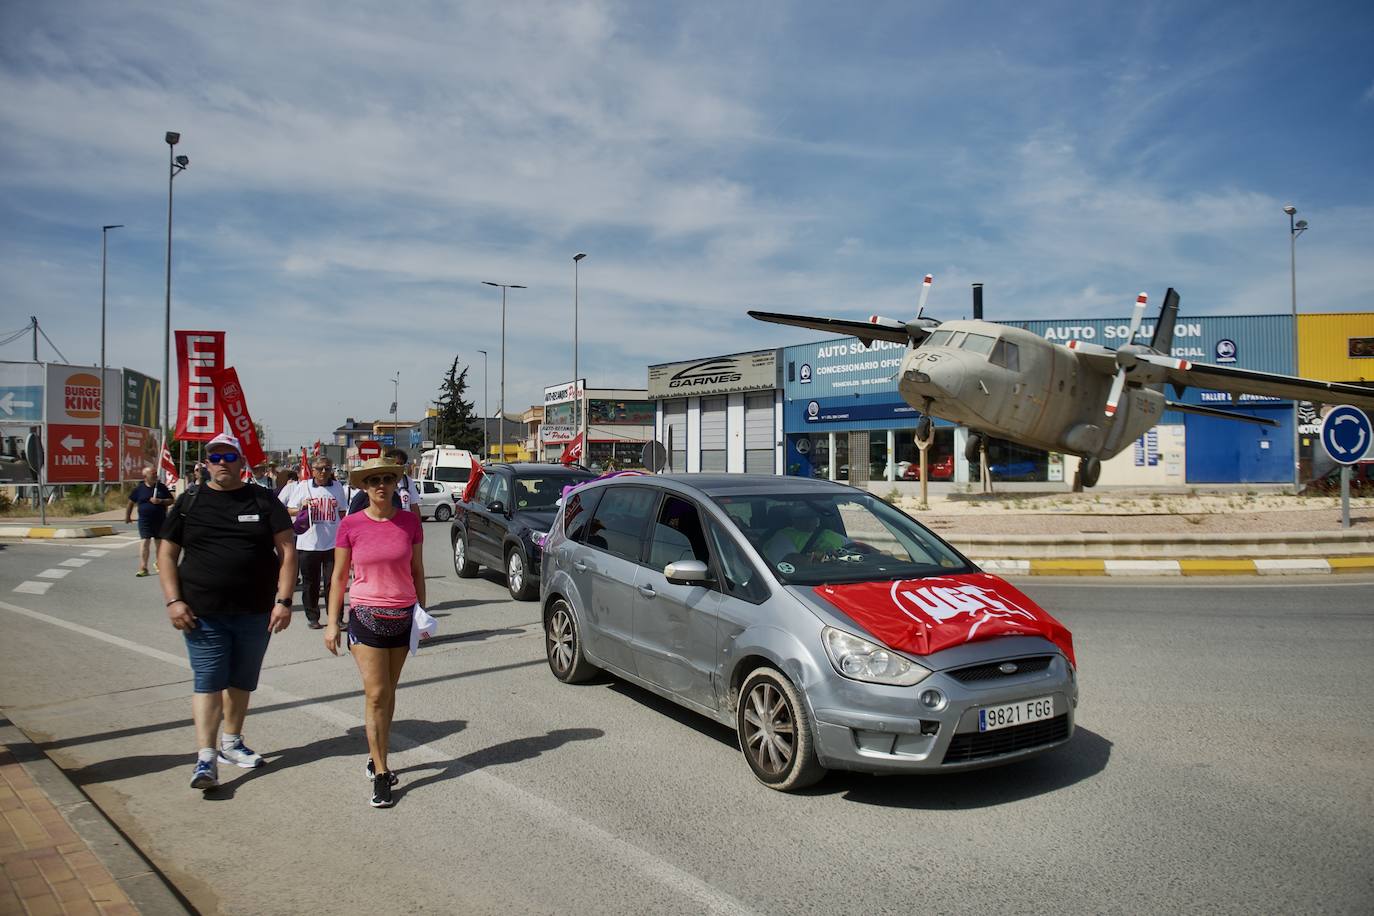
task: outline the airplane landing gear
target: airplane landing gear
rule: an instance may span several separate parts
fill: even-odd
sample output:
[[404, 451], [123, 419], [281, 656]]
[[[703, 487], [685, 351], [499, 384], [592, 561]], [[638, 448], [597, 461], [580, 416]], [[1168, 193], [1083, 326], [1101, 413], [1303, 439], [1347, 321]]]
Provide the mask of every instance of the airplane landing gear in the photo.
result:
[[916, 439], [922, 441], [928, 441], [932, 431], [932, 422], [928, 415], [923, 417], [918, 422], [914, 431]]
[[965, 455], [965, 459], [972, 463], [978, 462], [980, 458], [980, 454], [982, 446], [982, 435], [975, 432], [971, 432], [966, 440]]
[[1095, 457], [1091, 457], [1083, 460], [1080, 465], [1079, 473], [1082, 486], [1086, 488], [1090, 488], [1095, 486], [1100, 478], [1101, 468], [1101, 460]]

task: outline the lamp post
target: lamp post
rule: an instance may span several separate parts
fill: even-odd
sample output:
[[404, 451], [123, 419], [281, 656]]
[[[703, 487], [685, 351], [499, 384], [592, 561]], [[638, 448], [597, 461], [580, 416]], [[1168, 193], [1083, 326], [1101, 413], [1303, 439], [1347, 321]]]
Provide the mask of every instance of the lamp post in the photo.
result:
[[165, 141], [169, 147], [169, 174], [166, 263], [166, 293], [164, 339], [164, 372], [162, 384], [163, 402], [163, 425], [161, 445], [165, 448], [167, 444], [166, 438], [170, 429], [170, 328], [171, 290], [172, 229], [173, 207], [173, 180], [178, 174], [189, 166], [189, 158], [185, 156], [173, 156], [174, 149], [180, 140], [180, 133], [169, 131], [165, 135]]
[[508, 288], [524, 289], [528, 287], [517, 284], [506, 284], [489, 281], [482, 281], [484, 285], [502, 288], [501, 333], [500, 355], [501, 359], [499, 397], [498, 414], [498, 431], [500, 447], [500, 460], [505, 461], [504, 442], [504, 398], [505, 364], [506, 360], [505, 353], [506, 300]]
[[[576, 395], [576, 383], [579, 379], [578, 366], [578, 355], [579, 273], [578, 269], [581, 260], [588, 256], [584, 253], [578, 253], [573, 256], [574, 270], [574, 348], [573, 379], [575, 414], [574, 418], [576, 427], [579, 433], [582, 431], [582, 424], [583, 408], [582, 399]], [[584, 453], [588, 450], [585, 438], [582, 446]]]
[[392, 424], [393, 448], [396, 447], [395, 437], [398, 435], [398, 388], [399, 384], [400, 370], [397, 370], [392, 380], [393, 386], [393, 400], [391, 404]]
[[484, 357], [483, 392], [483, 413], [484, 417], [483, 428], [483, 460], [489, 458], [489, 406], [487, 377], [488, 379], [488, 351], [479, 349], [478, 352]]
[[[1283, 212], [1290, 217], [1290, 282], [1292, 326], [1292, 370], [1294, 375], [1299, 375], [1298, 328], [1296, 292], [1296, 241], [1298, 236], [1308, 229], [1307, 220], [1295, 220], [1296, 207], [1290, 204], [1283, 206]], [[1301, 492], [1301, 472], [1299, 422], [1299, 400], [1295, 397], [1293, 404], [1294, 494]]]
[[105, 404], [106, 394], [105, 385], [106, 363], [106, 297], [107, 235], [109, 230], [122, 228], [123, 224], [102, 225], [101, 282], [100, 360], [100, 413], [98, 437], [99, 445], [99, 460], [97, 476], [97, 491], [103, 498], [105, 491]]

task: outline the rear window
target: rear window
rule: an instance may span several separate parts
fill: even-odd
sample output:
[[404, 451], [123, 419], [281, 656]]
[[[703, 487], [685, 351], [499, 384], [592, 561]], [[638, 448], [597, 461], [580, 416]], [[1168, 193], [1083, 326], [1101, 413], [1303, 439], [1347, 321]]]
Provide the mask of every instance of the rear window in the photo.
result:
[[458, 483], [464, 483], [468, 481], [470, 477], [470, 468], [466, 467], [448, 466], [442, 466], [434, 468], [433, 479], [440, 481]]

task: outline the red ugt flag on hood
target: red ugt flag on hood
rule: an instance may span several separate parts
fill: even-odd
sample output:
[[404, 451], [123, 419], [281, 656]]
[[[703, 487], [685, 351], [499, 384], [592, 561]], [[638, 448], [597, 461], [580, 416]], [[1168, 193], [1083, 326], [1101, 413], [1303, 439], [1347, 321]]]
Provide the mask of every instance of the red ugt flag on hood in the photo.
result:
[[1071, 632], [1007, 581], [982, 573], [908, 580], [817, 586], [815, 592], [888, 647], [924, 656], [964, 643], [1006, 636], [1040, 635], [1057, 645], [1076, 668]]

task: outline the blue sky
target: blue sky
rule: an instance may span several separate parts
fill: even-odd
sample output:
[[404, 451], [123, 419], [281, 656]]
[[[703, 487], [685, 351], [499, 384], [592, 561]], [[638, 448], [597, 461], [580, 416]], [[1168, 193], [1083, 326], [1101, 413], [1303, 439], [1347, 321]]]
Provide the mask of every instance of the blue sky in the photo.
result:
[[[100, 225], [124, 222], [109, 242], [109, 363], [161, 374], [168, 130], [178, 130], [191, 168], [176, 180], [173, 327], [228, 330], [228, 354], [276, 448], [324, 437], [346, 417], [383, 417], [399, 369], [401, 417], [418, 417], [454, 355], [473, 367], [471, 393], [482, 408], [482, 348], [490, 352], [490, 410], [498, 402], [500, 296], [481, 280], [527, 284], [508, 298], [506, 408], [517, 412], [572, 375], [573, 253], [588, 252], [580, 271], [580, 368], [594, 386], [644, 386], [645, 365], [810, 340], [816, 334], [749, 321], [749, 307], [848, 316], [913, 314], [923, 273], [937, 275], [928, 310], [938, 318], [968, 314], [970, 281], [985, 282], [989, 318], [1128, 316], [1136, 291], [1181, 290], [1184, 315], [1287, 312], [1290, 244], [1282, 204], [1292, 201], [1313, 227], [1297, 243], [1301, 310], [1374, 312], [1374, 5], [1119, 3], [477, 3], [349, 4], [21, 2], [0, 4], [0, 332], [21, 327], [32, 313], [72, 362], [98, 360]], [[3, 359], [27, 359], [27, 342], [0, 349]]]

